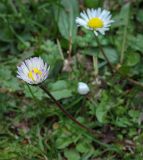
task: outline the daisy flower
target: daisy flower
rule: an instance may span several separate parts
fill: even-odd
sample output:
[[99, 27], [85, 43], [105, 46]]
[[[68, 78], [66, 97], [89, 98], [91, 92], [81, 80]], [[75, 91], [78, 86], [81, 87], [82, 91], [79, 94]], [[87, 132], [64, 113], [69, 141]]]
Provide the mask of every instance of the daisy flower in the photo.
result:
[[50, 66], [49, 68], [46, 62], [45, 64], [42, 59], [39, 57], [34, 57], [29, 59], [28, 59], [23, 62], [22, 63], [21, 65], [17, 67], [18, 71], [17, 72], [17, 77], [21, 79], [30, 84], [38, 84], [42, 82], [48, 77], [49, 70]]
[[111, 15], [109, 11], [105, 10], [106, 9], [101, 10], [101, 8], [97, 8], [99, 9], [87, 9], [87, 11], [84, 11], [80, 13], [80, 16], [82, 17], [77, 17], [76, 20], [76, 22], [78, 26], [82, 26], [86, 28], [86, 29], [93, 30], [96, 36], [97, 34], [98, 36], [98, 32], [104, 35], [106, 30], [107, 31], [108, 31], [110, 26], [110, 25], [115, 21], [111, 20]]

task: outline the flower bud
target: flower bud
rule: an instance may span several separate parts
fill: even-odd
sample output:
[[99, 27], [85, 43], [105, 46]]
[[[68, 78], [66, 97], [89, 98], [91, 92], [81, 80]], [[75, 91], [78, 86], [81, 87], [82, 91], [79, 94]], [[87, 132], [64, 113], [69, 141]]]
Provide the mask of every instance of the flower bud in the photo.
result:
[[87, 84], [82, 82], [79, 82], [78, 85], [78, 93], [82, 95], [86, 95], [90, 90]]

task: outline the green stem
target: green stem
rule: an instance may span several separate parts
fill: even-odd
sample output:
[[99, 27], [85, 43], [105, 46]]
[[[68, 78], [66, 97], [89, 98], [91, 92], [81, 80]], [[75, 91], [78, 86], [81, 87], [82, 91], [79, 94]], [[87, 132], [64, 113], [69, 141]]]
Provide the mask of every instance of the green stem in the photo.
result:
[[18, 12], [14, 3], [13, 0], [12, 0], [10, 1], [9, 2], [9, 3], [12, 9], [15, 14], [18, 14]]
[[37, 101], [37, 99], [35, 95], [33, 93], [29, 85], [26, 83], [27, 86], [29, 91], [31, 94], [34, 100]]
[[113, 67], [105, 53], [101, 44], [97, 36], [94, 34], [95, 38], [101, 52], [103, 56], [107, 62], [110, 68], [112, 73], [114, 73], [114, 71]]
[[[47, 89], [44, 85], [40, 85], [39, 87], [49, 96], [60, 110], [70, 119], [75, 123], [81, 128], [85, 130], [89, 133], [93, 135], [94, 137], [96, 136], [100, 137], [98, 136], [102, 136], [102, 134], [100, 134], [100, 135], [96, 133], [96, 132], [82, 124], [77, 120], [69, 113], [67, 112], [61, 104], [62, 103], [59, 103]], [[94, 138], [93, 137], [93, 141], [99, 145], [103, 147], [107, 148], [107, 150], [118, 152], [121, 152], [116, 148], [107, 144], [103, 143], [98, 140]]]
[[95, 76], [99, 75], [98, 74], [98, 58], [94, 56], [93, 57], [93, 65], [95, 73]]
[[56, 105], [65, 115], [79, 126], [81, 127], [79, 128], [82, 128], [91, 133], [95, 135], [95, 132], [84, 125], [82, 124], [77, 120], [70, 114], [67, 112], [61, 104], [61, 103], [58, 102], [53, 96], [45, 87], [44, 85], [40, 85], [40, 87], [53, 101]]

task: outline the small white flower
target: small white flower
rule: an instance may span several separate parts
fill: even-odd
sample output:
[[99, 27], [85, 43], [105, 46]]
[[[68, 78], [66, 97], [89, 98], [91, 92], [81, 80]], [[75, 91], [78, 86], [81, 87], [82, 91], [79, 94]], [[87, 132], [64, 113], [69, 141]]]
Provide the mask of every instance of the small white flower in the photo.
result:
[[98, 32], [104, 35], [106, 30], [107, 31], [108, 31], [111, 24], [112, 23], [115, 21], [111, 20], [111, 16], [110, 12], [104, 9], [105, 10], [101, 10], [101, 8], [97, 8], [99, 9], [87, 9], [87, 11], [84, 11], [80, 13], [81, 18], [79, 17], [76, 18], [76, 22], [78, 26], [82, 26], [86, 28], [86, 29], [93, 30], [96, 36], [97, 34], [98, 36]]
[[90, 90], [87, 84], [82, 82], [79, 82], [78, 85], [78, 93], [82, 95], [86, 95]]
[[18, 66], [17, 77], [21, 79], [30, 84], [38, 84], [42, 82], [48, 77], [49, 69], [50, 67], [47, 66], [47, 63], [44, 63], [42, 59], [39, 57], [34, 57], [29, 59], [28, 59], [23, 62], [22, 62], [21, 66]]

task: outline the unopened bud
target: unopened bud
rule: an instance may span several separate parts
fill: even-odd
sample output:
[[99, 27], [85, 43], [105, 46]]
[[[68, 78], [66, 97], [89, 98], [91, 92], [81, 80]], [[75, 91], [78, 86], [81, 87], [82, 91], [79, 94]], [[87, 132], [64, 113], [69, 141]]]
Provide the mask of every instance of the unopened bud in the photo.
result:
[[78, 85], [78, 93], [82, 95], [86, 95], [90, 90], [87, 84], [82, 82], [79, 82]]

